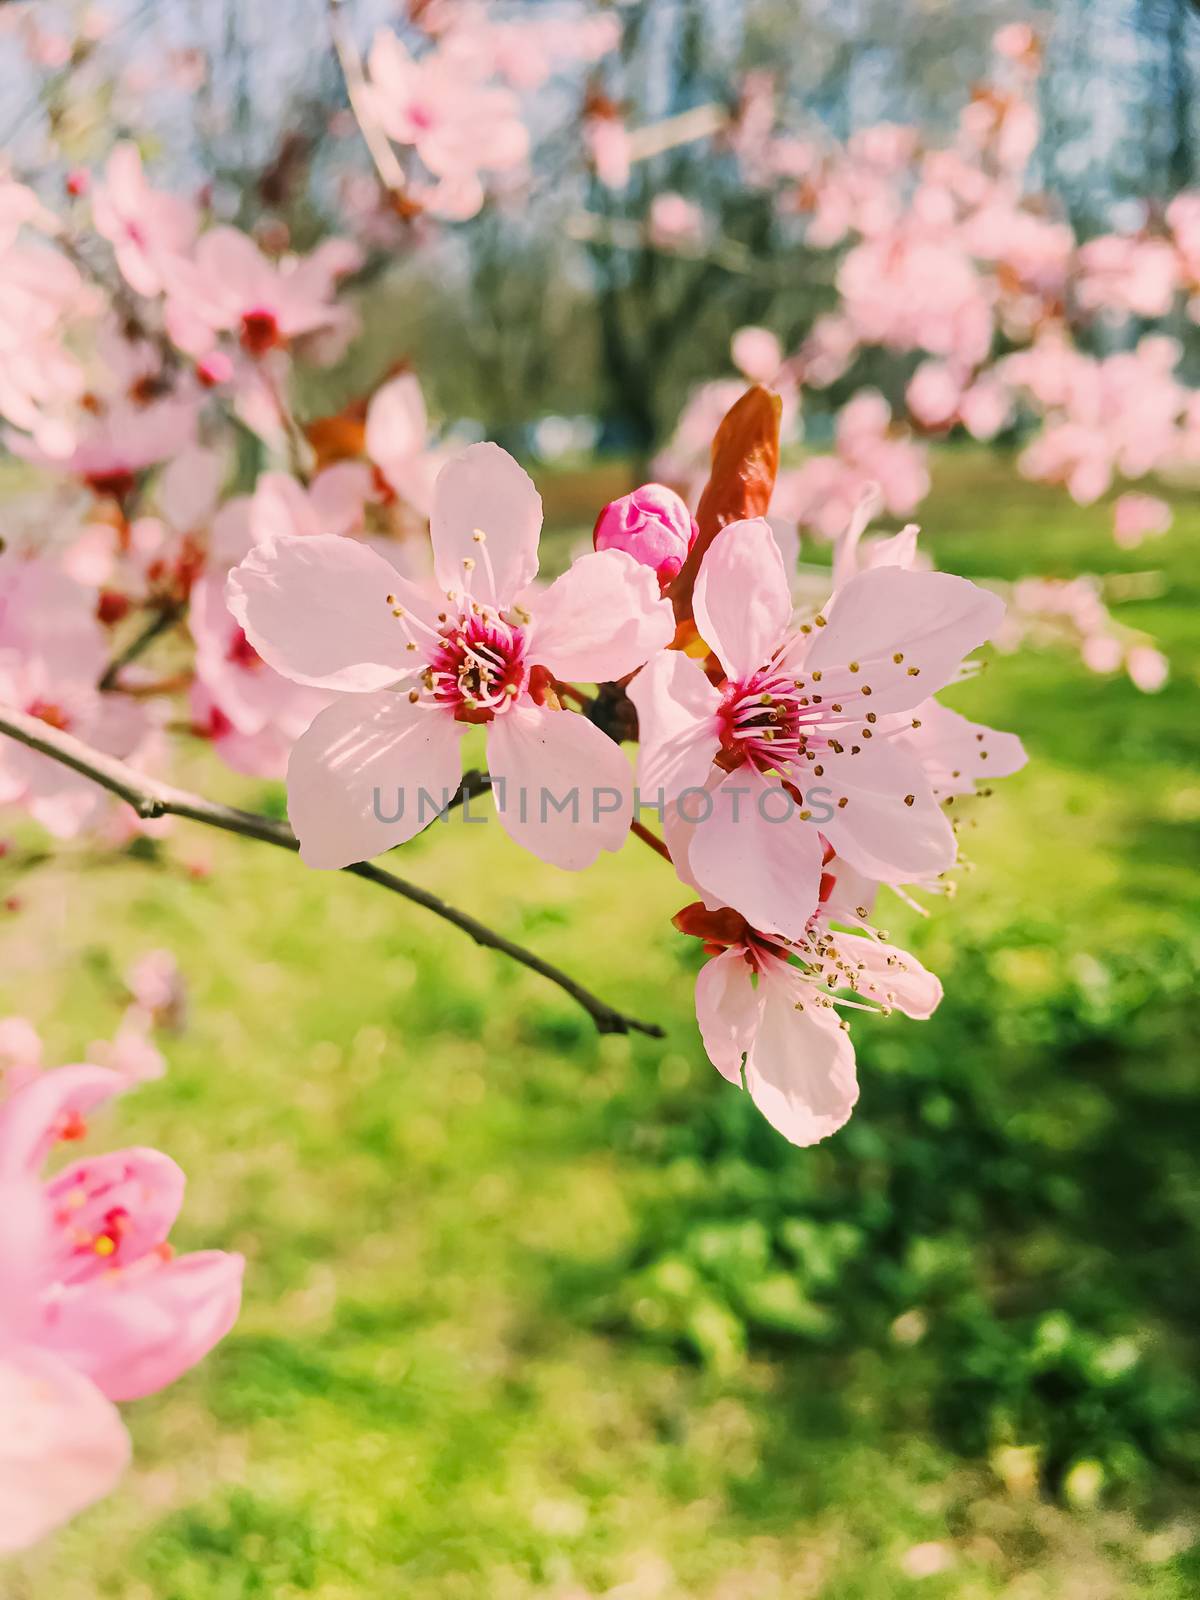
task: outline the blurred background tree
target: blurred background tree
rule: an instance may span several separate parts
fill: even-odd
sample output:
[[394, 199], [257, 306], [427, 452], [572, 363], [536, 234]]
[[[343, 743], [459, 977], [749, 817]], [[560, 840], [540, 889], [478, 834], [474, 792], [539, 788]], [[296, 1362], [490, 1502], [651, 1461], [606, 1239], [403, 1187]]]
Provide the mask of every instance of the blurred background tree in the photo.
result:
[[[1032, 9], [1013, 0], [622, 0], [623, 48], [594, 71], [572, 64], [538, 90], [534, 184], [492, 201], [479, 217], [425, 242], [416, 223], [411, 238], [382, 247], [365, 276], [374, 312], [367, 346], [356, 351], [332, 397], [341, 400], [389, 365], [408, 358], [421, 372], [438, 411], [469, 417], [510, 444], [545, 414], [586, 411], [599, 419], [600, 443], [645, 456], [665, 436], [691, 384], [713, 376], [712, 357], [743, 324], [767, 324], [790, 350], [831, 299], [829, 257], [804, 247], [800, 229], [762, 192], [747, 186], [721, 136], [684, 140], [634, 164], [625, 187], [606, 188], [579, 157], [579, 116], [610, 111], [635, 133], [707, 107], [718, 121], [744, 104], [748, 81], [775, 95], [783, 124], [804, 137], [844, 139], [883, 120], [915, 124], [931, 137], [945, 134], [987, 63], [989, 40], [1002, 22], [1033, 19], [1046, 40], [1041, 146], [1031, 174], [1083, 235], [1134, 225], [1144, 197], [1159, 206], [1197, 178], [1200, 15], [1190, 0], [1059, 0]], [[138, 109], [138, 134], [169, 178], [188, 173], [211, 186], [216, 208], [244, 225], [284, 227], [301, 248], [339, 226], [347, 166], [367, 175], [328, 38], [327, 0], [289, 0], [285, 12], [236, 0], [112, 0], [113, 28], [60, 70], [74, 76], [69, 143], [83, 160], [111, 135], [111, 81], [132, 42], [151, 42], [169, 77], [118, 102]], [[53, 86], [41, 95], [18, 51], [0, 63], [1, 140], [21, 174], [38, 171], [44, 131], [57, 115]], [[706, 233], [696, 248], [665, 252], [646, 237], [651, 201], [668, 192], [701, 209]], [[346, 23], [362, 45], [397, 12], [386, 0], [345, 0]], [[488, 8], [495, 18], [579, 13], [573, 0], [505, 0]], [[92, 75], [94, 100], [80, 103], [77, 85]]]

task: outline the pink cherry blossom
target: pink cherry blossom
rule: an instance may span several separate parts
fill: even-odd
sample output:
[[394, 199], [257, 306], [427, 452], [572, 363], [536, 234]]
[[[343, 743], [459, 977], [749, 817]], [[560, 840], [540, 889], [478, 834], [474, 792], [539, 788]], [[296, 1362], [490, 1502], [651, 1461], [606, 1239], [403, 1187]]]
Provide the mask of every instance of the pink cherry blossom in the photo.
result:
[[211, 740], [218, 754], [233, 770], [259, 777], [283, 777], [292, 746], [331, 697], [323, 691], [295, 683], [271, 668], [252, 646], [226, 603], [225, 583], [228, 572], [253, 547], [255, 531], [270, 539], [278, 528], [293, 537], [314, 536], [321, 526], [306, 490], [285, 474], [262, 474], [253, 499], [235, 498], [223, 507], [214, 524], [209, 565], [191, 588], [187, 621], [195, 646], [195, 674], [189, 697], [194, 729]]
[[879, 344], [898, 351], [918, 349], [974, 367], [984, 360], [992, 347], [993, 319], [987, 287], [970, 255], [949, 231], [943, 236], [914, 222], [894, 234], [866, 240], [847, 253], [838, 270], [838, 284], [845, 314], [862, 343]]
[[744, 1086], [770, 1124], [794, 1144], [809, 1147], [845, 1125], [859, 1096], [854, 1053], [846, 1023], [837, 1014], [837, 991], [849, 991], [857, 1005], [889, 1012], [896, 1008], [915, 1019], [927, 1019], [941, 1002], [941, 983], [912, 956], [889, 945], [863, 922], [863, 913], [831, 901], [837, 878], [833, 870], [822, 879], [822, 904], [811, 915], [803, 936], [788, 944], [763, 935], [732, 909], [695, 903], [674, 919], [681, 931], [703, 939], [710, 958], [698, 975], [696, 989], [697, 1020], [709, 1059], [729, 1082]]
[[942, 872], [955, 860], [954, 837], [919, 763], [895, 736], [910, 724], [904, 714], [953, 678], [963, 656], [996, 631], [1004, 610], [999, 598], [956, 576], [883, 566], [860, 573], [839, 588], [824, 613], [794, 628], [787, 576], [770, 528], [760, 520], [732, 524], [716, 536], [705, 557], [695, 589], [696, 626], [719, 660], [722, 677], [713, 683], [696, 661], [672, 650], [654, 658], [629, 686], [641, 729], [640, 790], [681, 807], [685, 794], [708, 794], [690, 854], [695, 880], [766, 933], [799, 939], [816, 904], [825, 838], [852, 867], [880, 881], [899, 882]]
[[396, 144], [411, 146], [434, 178], [450, 182], [467, 180], [477, 198], [469, 217], [483, 202], [477, 174], [507, 172], [522, 165], [529, 151], [529, 133], [520, 117], [518, 100], [510, 90], [488, 83], [453, 58], [453, 52], [438, 48], [419, 60], [413, 57], [394, 33], [382, 29], [376, 34], [369, 58], [371, 102], [383, 128]]
[[976, 785], [1015, 774], [1025, 766], [1028, 759], [1018, 736], [974, 722], [931, 698], [919, 704], [907, 727], [898, 735], [908, 751], [918, 760], [937, 799], [974, 793]]
[[734, 365], [751, 381], [770, 385], [775, 381], [783, 364], [783, 350], [778, 338], [771, 330], [756, 326], [745, 326], [736, 331], [731, 342], [731, 355]]
[[348, 313], [333, 302], [334, 276], [323, 260], [271, 262], [248, 236], [232, 227], [218, 227], [202, 235], [189, 258], [172, 261], [164, 270], [167, 294], [166, 323], [173, 338], [182, 350], [198, 358], [208, 356], [218, 335], [232, 336], [251, 357], [259, 358], [311, 335], [346, 330]]
[[148, 340], [128, 337], [116, 321], [109, 319], [94, 329], [94, 356], [86, 376], [86, 389], [67, 416], [68, 435], [49, 448], [38, 440], [12, 436], [9, 441], [14, 452], [51, 472], [77, 478], [95, 493], [122, 501], [129, 496], [147, 470], [190, 449], [195, 441], [200, 399], [191, 386], [173, 383], [164, 370], [161, 352]]
[[1004, 359], [1003, 380], [1027, 392], [1045, 412], [1044, 426], [1022, 453], [1019, 464], [1023, 473], [1037, 480], [1063, 482], [1076, 502], [1089, 505], [1107, 490], [1115, 474], [1136, 479], [1176, 458], [1181, 452], [1188, 394], [1173, 373], [1182, 351], [1173, 340], [1144, 337], [1136, 348], [1098, 360], [1073, 350], [1060, 334], [1048, 334], [1032, 349]]
[[[281, 536], [307, 537], [320, 533], [345, 535], [362, 532], [366, 504], [375, 496], [370, 468], [358, 462], [340, 462], [319, 472], [306, 486], [285, 472], [265, 472], [259, 475], [247, 509], [247, 528], [254, 543], [270, 540]], [[224, 538], [223, 553], [231, 565], [246, 551], [233, 552], [230, 538]]]
[[[619, 748], [584, 717], [554, 707], [554, 680], [598, 681], [626, 676], [673, 637], [674, 618], [653, 574], [621, 551], [586, 554], [545, 590], [534, 589], [542, 503], [528, 477], [504, 451], [484, 443], [472, 447], [442, 469], [435, 490], [431, 527], [438, 591], [411, 583], [366, 545], [332, 537], [280, 538], [258, 545], [230, 576], [229, 606], [257, 652], [279, 672], [299, 683], [339, 692], [295, 746], [289, 765], [289, 812], [307, 863], [328, 869], [363, 860], [410, 838], [431, 819], [420, 793], [445, 801], [459, 784], [461, 736], [472, 722], [486, 726], [488, 761], [501, 823], [515, 840], [555, 864], [574, 869], [588, 865], [602, 849], [617, 849], [627, 833], [632, 797], [631, 773]], [[576, 794], [575, 806], [559, 813], [544, 798]]]
[[[8, 1328], [24, 1342], [59, 1357], [91, 1379], [109, 1399], [121, 1401], [156, 1392], [199, 1361], [231, 1327], [240, 1303], [243, 1258], [214, 1250], [175, 1257], [166, 1240], [182, 1201], [184, 1179], [176, 1165], [157, 1151], [132, 1149], [75, 1160], [41, 1185], [39, 1195], [47, 1226], [44, 1237], [32, 1233], [29, 1267], [37, 1292], [9, 1317]], [[46, 1072], [0, 1105], [0, 1183], [30, 1184], [56, 1143], [81, 1137], [92, 1112], [126, 1085], [118, 1073], [83, 1064]]]
[[1177, 254], [1167, 240], [1106, 235], [1085, 243], [1078, 252], [1079, 276], [1075, 291], [1081, 307], [1088, 310], [1111, 311], [1148, 318], [1163, 317], [1169, 313], [1174, 302], [1178, 276]]
[[771, 509], [826, 538], [836, 538], [852, 517], [866, 489], [876, 488], [886, 509], [897, 516], [908, 516], [930, 490], [925, 448], [893, 427], [890, 407], [877, 391], [862, 390], [843, 407], [837, 422], [834, 454], [811, 456], [799, 466], [780, 472]]
[[962, 376], [944, 362], [924, 361], [916, 370], [909, 382], [905, 396], [909, 411], [923, 426], [933, 429], [943, 429], [949, 427], [956, 417], [963, 390]]
[[1114, 506], [1114, 539], [1119, 546], [1126, 549], [1134, 548], [1142, 543], [1145, 538], [1164, 534], [1171, 528], [1173, 517], [1169, 504], [1158, 497], [1135, 493], [1128, 493], [1119, 497]]
[[403, 373], [381, 386], [368, 403], [366, 422], [366, 453], [382, 475], [388, 488], [423, 517], [428, 517], [432, 503], [434, 485], [438, 474], [448, 458], [446, 452], [431, 444], [428, 416], [419, 380], [413, 373]]
[[125, 983], [135, 1003], [151, 1015], [156, 1025], [178, 1030], [182, 1027], [186, 1011], [187, 990], [185, 980], [175, 956], [168, 949], [153, 949], [140, 956], [125, 973]]
[[73, 417], [86, 381], [80, 361], [68, 346], [67, 337], [97, 309], [96, 298], [86, 288], [76, 267], [39, 237], [54, 230], [55, 222], [29, 189], [0, 177], [0, 416], [29, 436], [34, 448], [54, 457], [68, 453], [74, 444]]
[[36, 1028], [25, 1017], [10, 1016], [0, 1019], [0, 1097], [8, 1096], [40, 1073], [43, 1057], [43, 1045]]
[[663, 589], [679, 574], [697, 536], [697, 525], [681, 496], [660, 484], [650, 483], [610, 503], [601, 512], [594, 527], [593, 541], [596, 551], [611, 549], [624, 551], [641, 564], [654, 570]]
[[624, 122], [616, 110], [605, 106], [586, 118], [583, 130], [585, 143], [598, 179], [607, 188], [620, 191], [628, 185], [632, 166], [632, 148], [629, 134]]
[[106, 166], [104, 180], [95, 186], [92, 210], [95, 229], [113, 245], [120, 273], [136, 294], [156, 297], [165, 288], [164, 269], [173, 261], [188, 254], [194, 240], [198, 222], [195, 207], [173, 195], [154, 189], [146, 180], [137, 146], [127, 140], [115, 145]]
[[[0, 556], [0, 701], [42, 719], [50, 727], [69, 731], [101, 751], [124, 757], [133, 753], [147, 730], [143, 711], [125, 696], [103, 694], [96, 687], [107, 663], [107, 643], [88, 594], [45, 559], [26, 559], [11, 551]], [[19, 804], [53, 835], [69, 838], [99, 819], [109, 802], [103, 792], [82, 776], [17, 742], [6, 739], [0, 749], [0, 804]]]
[[1138, 689], [1145, 693], [1155, 693], [1165, 686], [1169, 676], [1169, 664], [1162, 653], [1150, 646], [1138, 645], [1131, 649], [1126, 656], [1125, 666], [1131, 680]]
[[240, 1304], [243, 1258], [214, 1251], [174, 1257], [166, 1240], [183, 1196], [183, 1175], [169, 1159], [152, 1150], [135, 1149], [77, 1160], [41, 1183], [38, 1170], [57, 1144], [82, 1138], [89, 1115], [124, 1086], [121, 1076], [99, 1067], [79, 1064], [44, 1073], [0, 1101], [0, 1378], [6, 1424], [19, 1417], [23, 1427], [6, 1426], [0, 1445], [0, 1552], [23, 1548], [113, 1488], [128, 1459], [128, 1442], [111, 1402], [136, 1398], [162, 1389], [207, 1354], [234, 1323]]
[[96, 1063], [117, 1073], [128, 1087], [165, 1076], [167, 1062], [152, 1038], [154, 1018], [147, 1010], [137, 1004], [128, 1006], [111, 1041], [95, 1041], [88, 1052]]
[[693, 249], [703, 244], [707, 226], [705, 214], [701, 206], [675, 191], [661, 191], [651, 199], [647, 220], [649, 238], [656, 248], [666, 251]]
[[25, 1345], [10, 1346], [0, 1338], [0, 1410], [6, 1422], [0, 1437], [0, 1557], [28, 1548], [99, 1499], [111, 1494], [127, 1467], [131, 1453], [129, 1439], [115, 1407], [88, 1380], [61, 1361]]

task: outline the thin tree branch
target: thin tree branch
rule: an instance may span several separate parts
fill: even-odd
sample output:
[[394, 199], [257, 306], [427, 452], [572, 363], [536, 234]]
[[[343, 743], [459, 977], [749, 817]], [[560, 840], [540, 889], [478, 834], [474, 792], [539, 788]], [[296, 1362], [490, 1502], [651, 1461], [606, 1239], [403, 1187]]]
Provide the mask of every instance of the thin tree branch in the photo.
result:
[[456, 792], [450, 799], [445, 809], [447, 813], [466, 803], [471, 799], [489, 791], [492, 786], [490, 775], [480, 769], [472, 768], [465, 773]]
[[345, 24], [343, 14], [344, 0], [326, 0], [331, 40], [345, 83], [350, 108], [382, 184], [393, 200], [405, 202], [408, 180], [385, 131], [380, 125], [371, 103], [361, 58], [356, 44]]
[[181, 617], [183, 609], [181, 602], [169, 602], [160, 608], [141, 631], [110, 661], [96, 687], [105, 692], [116, 690], [119, 686], [118, 679], [122, 670], [141, 655], [155, 640], [170, 629]]
[[[214, 802], [149, 777], [35, 717], [8, 707], [0, 707], [0, 732], [89, 779], [130, 805], [141, 819], [172, 815], [295, 852], [299, 844], [287, 824], [269, 817]], [[661, 1027], [632, 1018], [608, 1005], [561, 970], [427, 890], [367, 861], [342, 869], [397, 894], [457, 927], [477, 944], [505, 955], [561, 988], [588, 1013], [600, 1033], [640, 1033], [652, 1037], [663, 1037]], [[472, 781], [481, 785], [482, 773]]]
[[664, 841], [645, 825], [635, 819], [630, 825], [632, 833], [646, 844], [670, 864], [673, 864], [669, 850]]

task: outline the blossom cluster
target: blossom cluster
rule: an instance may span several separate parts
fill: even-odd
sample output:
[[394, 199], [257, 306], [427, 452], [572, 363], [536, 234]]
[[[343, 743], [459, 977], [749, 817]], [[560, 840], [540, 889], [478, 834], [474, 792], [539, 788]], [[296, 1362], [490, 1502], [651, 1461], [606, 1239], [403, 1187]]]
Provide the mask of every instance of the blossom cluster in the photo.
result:
[[[784, 557], [763, 517], [733, 519], [706, 543], [689, 598], [680, 583], [698, 549], [698, 526], [671, 491], [653, 484], [606, 508], [597, 521], [595, 546], [548, 586], [536, 582], [541, 503], [527, 475], [496, 445], [475, 445], [442, 469], [431, 509], [433, 577], [413, 582], [375, 550], [338, 536], [284, 534], [261, 541], [229, 576], [229, 606], [254, 650], [279, 675], [334, 697], [293, 747], [288, 770], [289, 813], [310, 866], [340, 868], [405, 842], [423, 825], [419, 794], [454, 795], [461, 775], [460, 737], [482, 725], [500, 823], [516, 842], [557, 867], [577, 870], [624, 843], [634, 816], [634, 775], [616, 740], [600, 727], [586, 684], [622, 685], [638, 716], [637, 791], [654, 796], [664, 824], [664, 853], [696, 900], [678, 919], [716, 957], [701, 972], [696, 1001], [705, 1047], [720, 1072], [745, 1085], [770, 1122], [795, 1143], [810, 1144], [844, 1123], [857, 1097], [852, 1050], [838, 1001], [928, 1017], [941, 996], [938, 981], [873, 927], [870, 914], [880, 885], [940, 885], [956, 861], [956, 836], [944, 806], [1024, 764], [1018, 739], [973, 724], [933, 698], [1002, 624], [1003, 601], [963, 578], [915, 568], [915, 529], [863, 551], [861, 516], [842, 535], [826, 605], [796, 617]], [[527, 803], [548, 787], [611, 796], [611, 803], [558, 810]], [[380, 787], [408, 789], [414, 803], [381, 814]]]
[[[837, 408], [831, 448], [784, 467], [771, 506], [772, 517], [826, 540], [836, 537], [863, 493], [874, 487], [889, 515], [910, 517], [928, 492], [927, 441], [957, 431], [979, 442], [1019, 442], [1018, 468], [1030, 480], [1062, 485], [1078, 505], [1091, 506], [1115, 488], [1113, 538], [1125, 550], [1169, 529], [1172, 514], [1162, 499], [1126, 488], [1154, 473], [1193, 471], [1200, 460], [1200, 405], [1185, 377], [1180, 328], [1200, 320], [1200, 197], [1184, 191], [1161, 209], [1147, 204], [1133, 229], [1080, 241], [1053, 198], [1038, 191], [1029, 174], [1039, 135], [1039, 39], [1029, 26], [1002, 27], [995, 39], [992, 77], [973, 91], [950, 142], [932, 144], [917, 127], [879, 123], [838, 142], [827, 129], [797, 131], [761, 84], [744, 107], [736, 141], [746, 183], [771, 194], [781, 230], [809, 262], [829, 262], [835, 298], [790, 353], [765, 329], [745, 328], [733, 339], [733, 363], [743, 374], [781, 389], [799, 420], [802, 402], [819, 415], [833, 386], [854, 390]], [[694, 392], [655, 468], [693, 502], [701, 483], [713, 416], [730, 404], [730, 383], [718, 378]], [[1103, 617], [1076, 635], [1084, 665], [1106, 673], [1124, 665], [1139, 688], [1159, 687], [1167, 664], [1147, 639], [1122, 631], [1103, 608]], [[882, 357], [891, 365], [887, 394], [854, 382], [861, 358], [878, 383]], [[1028, 630], [1035, 637], [1065, 637], [1052, 623]]]
[[[1065, 640], [1094, 671], [1125, 670], [1146, 691], [1162, 685], [1166, 664], [1147, 641], [1112, 622], [1101, 583], [1085, 577], [982, 586], [931, 568], [912, 527], [870, 540], [871, 517], [909, 518], [929, 491], [928, 441], [959, 428], [977, 440], [1020, 439], [1020, 470], [1091, 504], [1120, 483], [1113, 534], [1125, 550], [1166, 532], [1170, 507], [1125, 485], [1200, 454], [1200, 409], [1180, 374], [1180, 348], [1157, 331], [1105, 350], [1088, 333], [1200, 307], [1200, 214], [1187, 194], [1137, 234], [1079, 243], [1027, 190], [1037, 45], [1022, 29], [1000, 35], [998, 80], [972, 97], [953, 142], [934, 148], [909, 128], [875, 126], [840, 144], [787, 128], [762, 77], [749, 74], [719, 135], [747, 185], [768, 191], [798, 246], [833, 263], [832, 303], [790, 351], [764, 326], [738, 331], [731, 376], [698, 390], [649, 482], [597, 510], [591, 546], [548, 582], [540, 574], [541, 498], [517, 460], [464, 427], [432, 421], [418, 375], [389, 348], [381, 378], [330, 416], [305, 413], [305, 379], [338, 361], [370, 315], [355, 285], [400, 238], [414, 250], [492, 207], [520, 204], [535, 153], [532, 102], [563, 61], [586, 75], [574, 154], [589, 181], [619, 193], [656, 139], [631, 129], [598, 70], [621, 42], [616, 13], [526, 23], [469, 0], [426, 0], [350, 65], [340, 129], [369, 136], [380, 182], [339, 185], [343, 226], [304, 251], [275, 217], [245, 229], [213, 186], [167, 190], [131, 138], [70, 171], [57, 209], [32, 186], [0, 173], [0, 417], [6, 449], [22, 461], [0, 556], [0, 706], [45, 731], [41, 741], [0, 740], [0, 804], [60, 840], [106, 849], [168, 834], [170, 820], [135, 813], [93, 780], [106, 767], [157, 780], [200, 744], [233, 774], [286, 781], [288, 814], [305, 864], [329, 871], [373, 860], [461, 799], [465, 741], [486, 751], [486, 801], [513, 842], [545, 864], [575, 872], [641, 838], [678, 883], [678, 932], [697, 942], [696, 1022], [712, 1065], [798, 1147], [832, 1136], [850, 1117], [859, 1092], [847, 1014], [857, 1008], [927, 1018], [941, 1000], [940, 981], [878, 926], [880, 897], [950, 891], [964, 801], [1024, 764], [1018, 738], [973, 723], [935, 698], [969, 672], [977, 648]], [[159, 1389], [204, 1356], [236, 1316], [242, 1261], [219, 1251], [174, 1260], [167, 1241], [183, 1182], [167, 1156], [140, 1149], [40, 1171], [104, 1101], [165, 1069], [161, 1044], [183, 1008], [173, 963], [156, 952], [126, 976], [120, 1026], [83, 1064], [46, 1071], [28, 1024], [0, 1023], [0, 1396], [16, 1423], [0, 1443], [0, 1552], [26, 1545], [113, 1486], [129, 1450], [114, 1404]], [[686, 256], [719, 247], [715, 218], [674, 190], [648, 195], [645, 233], [656, 249]], [[48, 70], [73, 53], [28, 6], [0, 16]], [[837, 385], [845, 385], [827, 450], [780, 454]], [[855, 362], [885, 353], [900, 376], [888, 391], [855, 383]], [[798, 568], [800, 534], [816, 541], [820, 577]], [[169, 70], [191, 83], [199, 65], [181, 58]]]

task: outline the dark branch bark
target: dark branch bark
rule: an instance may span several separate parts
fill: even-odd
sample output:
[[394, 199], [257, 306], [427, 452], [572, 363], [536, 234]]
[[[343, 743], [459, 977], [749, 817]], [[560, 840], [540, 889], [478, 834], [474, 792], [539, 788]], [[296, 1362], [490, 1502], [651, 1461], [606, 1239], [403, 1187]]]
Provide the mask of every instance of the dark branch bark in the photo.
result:
[[[214, 802], [153, 779], [32, 716], [8, 707], [0, 707], [0, 732], [89, 779], [130, 805], [139, 816], [147, 819], [170, 815], [297, 852], [299, 844], [287, 824], [265, 816]], [[556, 985], [587, 1012], [599, 1032], [663, 1037], [662, 1028], [631, 1017], [610, 1006], [564, 972], [433, 893], [368, 861], [342, 869], [399, 895], [455, 926], [480, 946], [500, 952]], [[453, 804], [488, 786], [487, 775], [473, 771], [465, 777]]]

